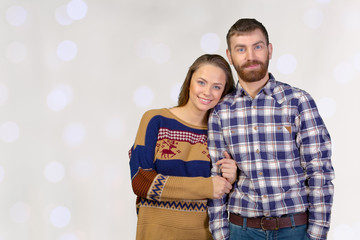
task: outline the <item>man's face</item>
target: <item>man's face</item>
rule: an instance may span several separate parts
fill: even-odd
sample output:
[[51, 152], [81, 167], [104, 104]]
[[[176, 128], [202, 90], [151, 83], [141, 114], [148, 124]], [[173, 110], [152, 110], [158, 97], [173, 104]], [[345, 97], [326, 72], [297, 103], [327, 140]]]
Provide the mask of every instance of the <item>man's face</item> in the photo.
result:
[[255, 82], [267, 79], [268, 67], [269, 61], [272, 55], [272, 44], [266, 45], [266, 39], [261, 30], [257, 29], [253, 31], [248, 33], [244, 33], [240, 35], [235, 35], [230, 38], [230, 50], [231, 51], [227, 50], [227, 55], [230, 62], [234, 67], [238, 74], [239, 79], [245, 82]]

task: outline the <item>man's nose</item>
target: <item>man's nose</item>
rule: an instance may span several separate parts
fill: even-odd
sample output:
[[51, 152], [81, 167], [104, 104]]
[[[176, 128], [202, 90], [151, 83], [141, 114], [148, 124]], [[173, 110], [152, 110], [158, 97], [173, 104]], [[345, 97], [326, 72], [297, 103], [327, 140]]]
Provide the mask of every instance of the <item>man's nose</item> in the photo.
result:
[[246, 59], [249, 60], [253, 60], [254, 58], [254, 51], [251, 49], [249, 49], [246, 53]]

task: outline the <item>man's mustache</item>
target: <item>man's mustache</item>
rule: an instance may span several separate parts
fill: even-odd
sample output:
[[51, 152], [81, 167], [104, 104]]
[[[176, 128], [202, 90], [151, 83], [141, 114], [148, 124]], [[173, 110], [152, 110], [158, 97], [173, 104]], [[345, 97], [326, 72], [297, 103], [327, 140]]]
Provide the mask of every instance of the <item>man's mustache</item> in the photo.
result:
[[260, 61], [256, 60], [251, 60], [253, 61], [249, 61], [242, 65], [243, 69], [244, 68], [257, 64], [258, 64], [262, 66], [264, 64]]

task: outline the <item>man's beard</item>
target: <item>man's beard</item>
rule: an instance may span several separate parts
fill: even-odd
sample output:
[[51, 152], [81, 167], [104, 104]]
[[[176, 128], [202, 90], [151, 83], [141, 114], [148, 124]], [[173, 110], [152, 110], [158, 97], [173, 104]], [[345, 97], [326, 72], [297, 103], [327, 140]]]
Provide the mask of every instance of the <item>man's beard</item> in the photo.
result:
[[[249, 61], [242, 65], [243, 66], [235, 65], [234, 66], [234, 67], [236, 70], [241, 80], [242, 80], [245, 82], [254, 82], [262, 80], [265, 76], [268, 70], [269, 60], [269, 58], [266, 58], [268, 59], [264, 62], [262, 62], [257, 60]], [[248, 66], [255, 65], [255, 64], [259, 64], [260, 65], [260, 69], [256, 70], [245, 70]]]

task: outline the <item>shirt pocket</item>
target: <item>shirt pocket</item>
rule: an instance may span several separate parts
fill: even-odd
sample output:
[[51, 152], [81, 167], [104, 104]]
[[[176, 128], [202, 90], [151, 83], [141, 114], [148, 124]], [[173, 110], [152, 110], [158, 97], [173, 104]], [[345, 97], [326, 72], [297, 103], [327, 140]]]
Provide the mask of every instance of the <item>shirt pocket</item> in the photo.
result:
[[289, 160], [294, 158], [293, 154], [295, 145], [295, 135], [293, 132], [294, 127], [290, 123], [284, 122], [286, 123], [274, 123], [261, 126], [258, 126], [259, 132], [258, 137], [260, 145], [260, 151], [265, 153], [269, 159], [275, 159], [279, 161], [284, 161]]

